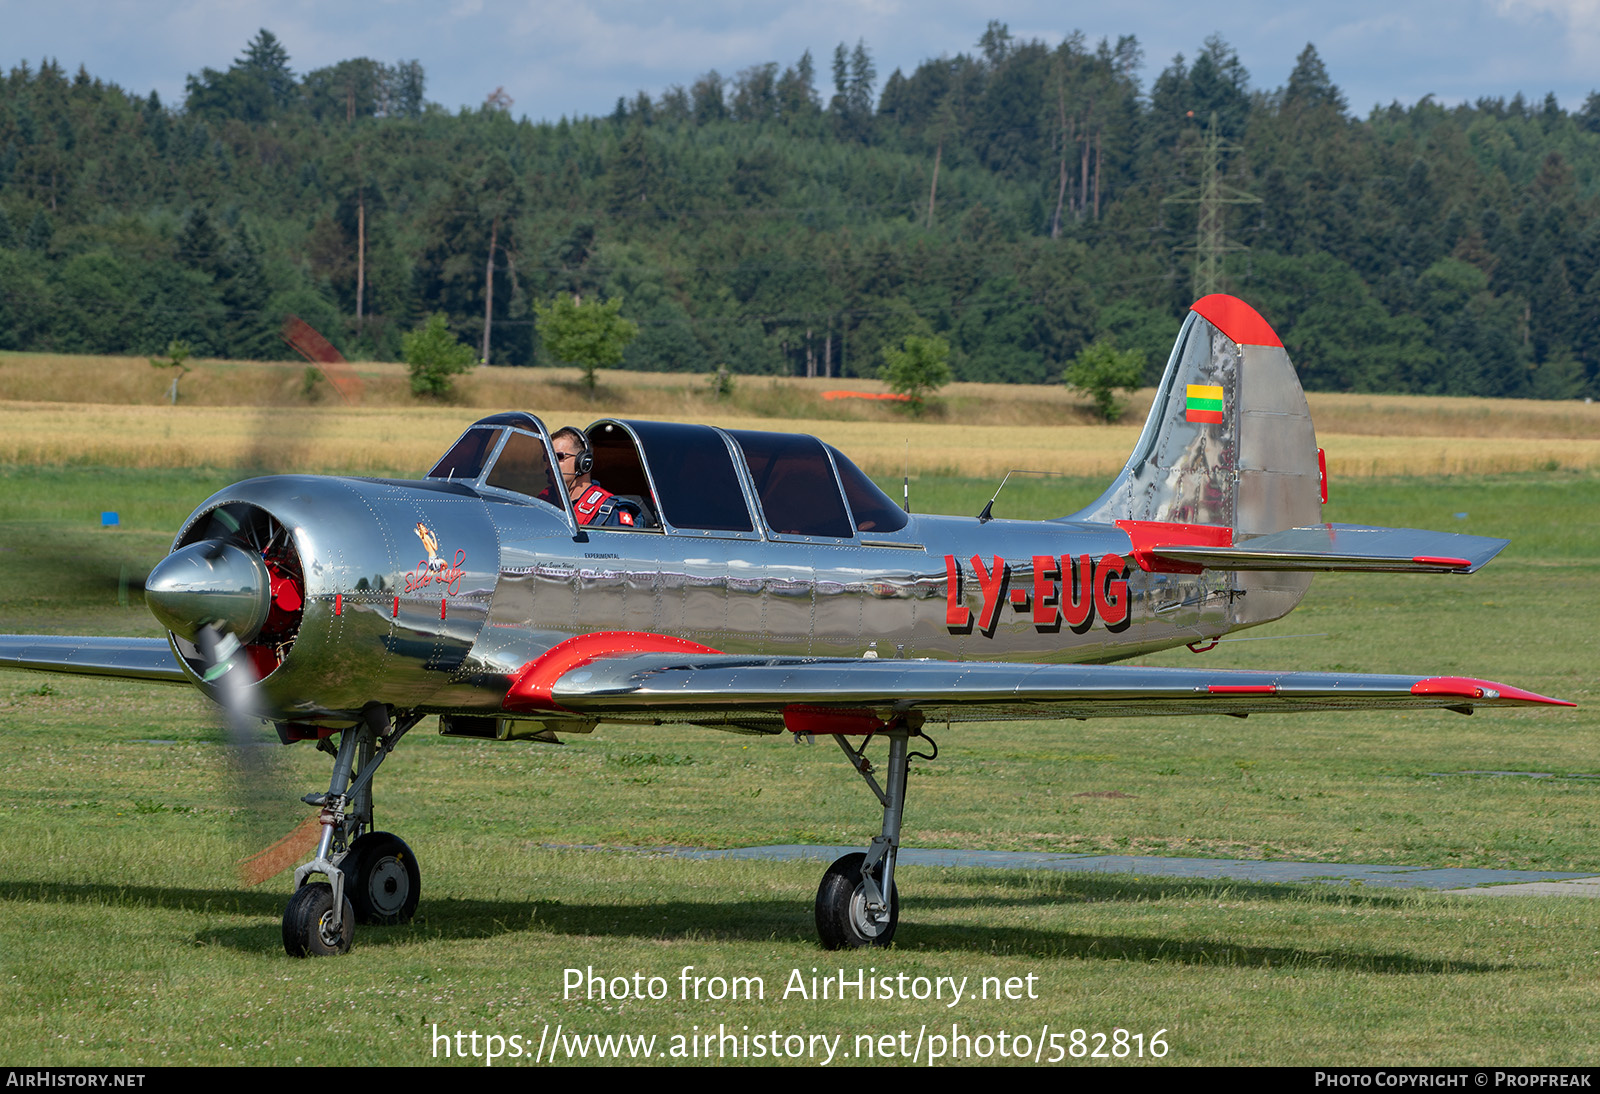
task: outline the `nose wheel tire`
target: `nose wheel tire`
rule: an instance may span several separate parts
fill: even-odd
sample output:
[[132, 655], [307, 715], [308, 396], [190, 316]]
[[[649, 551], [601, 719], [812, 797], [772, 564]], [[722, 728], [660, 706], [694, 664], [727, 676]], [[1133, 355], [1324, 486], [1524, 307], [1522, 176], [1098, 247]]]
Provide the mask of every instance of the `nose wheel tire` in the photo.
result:
[[291, 897], [283, 916], [283, 941], [286, 952], [293, 957], [340, 955], [348, 951], [352, 941], [355, 916], [348, 897], [343, 902], [342, 922], [338, 928], [334, 927], [332, 886], [327, 883], [312, 883], [302, 887]]
[[409, 922], [414, 916], [420, 896], [420, 870], [411, 849], [398, 837], [388, 833], [374, 832], [358, 837], [339, 866], [345, 876], [344, 891], [355, 910], [356, 917], [363, 925], [396, 925]]
[[887, 947], [892, 940], [898, 921], [898, 891], [891, 887], [887, 920], [878, 920], [868, 908], [865, 888], [862, 878], [862, 866], [866, 858], [865, 853], [857, 852], [839, 858], [826, 871], [819, 886], [815, 906], [816, 925], [821, 942], [826, 950]]

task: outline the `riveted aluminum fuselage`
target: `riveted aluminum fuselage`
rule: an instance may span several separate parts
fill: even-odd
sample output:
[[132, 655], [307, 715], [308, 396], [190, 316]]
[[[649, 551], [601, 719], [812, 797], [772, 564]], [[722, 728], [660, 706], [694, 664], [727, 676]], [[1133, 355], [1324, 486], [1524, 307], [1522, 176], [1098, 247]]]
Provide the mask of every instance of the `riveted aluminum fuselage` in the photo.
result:
[[1301, 572], [1183, 572], [1140, 549], [1148, 572], [1136, 563], [1132, 535], [1253, 537], [1317, 523], [1321, 477], [1309, 411], [1287, 355], [1258, 315], [1228, 298], [1206, 298], [1191, 312], [1170, 357], [1146, 426], [1124, 471], [1099, 499], [1072, 517], [1040, 522], [925, 516], [906, 518], [842, 456], [807, 438], [605, 418], [588, 429], [589, 461], [620, 488], [656, 505], [662, 529], [581, 527], [565, 497], [545, 427], [530, 413], [510, 412], [476, 422], [423, 481], [296, 477], [249, 480], [216, 494], [198, 509], [174, 545], [192, 542], [217, 508], [244, 503], [265, 511], [291, 535], [303, 569], [304, 612], [292, 642], [278, 642], [258, 687], [264, 711], [286, 720], [338, 720], [374, 701], [409, 710], [478, 714], [497, 713], [520, 672], [566, 639], [609, 631], [666, 635], [730, 654], [1042, 662], [1104, 662], [1210, 638], [1281, 617], [1298, 604], [1311, 579]]
[[672, 635], [729, 653], [1038, 662], [1108, 661], [1209, 637], [1260, 620], [1243, 618], [1228, 573], [1146, 574], [1133, 565], [1128, 535], [1114, 525], [1066, 521], [1033, 522], [917, 516], [898, 532], [863, 541], [796, 542], [796, 538], [576, 528], [568, 514], [542, 503], [491, 497], [451, 483], [287, 476], [244, 481], [206, 500], [177, 539], [218, 506], [243, 501], [267, 511], [290, 531], [304, 566], [304, 613], [298, 635], [278, 666], [258, 683], [263, 710], [282, 720], [337, 721], [375, 701], [406, 709], [466, 713], [496, 713], [519, 669], [572, 636], [617, 630]]

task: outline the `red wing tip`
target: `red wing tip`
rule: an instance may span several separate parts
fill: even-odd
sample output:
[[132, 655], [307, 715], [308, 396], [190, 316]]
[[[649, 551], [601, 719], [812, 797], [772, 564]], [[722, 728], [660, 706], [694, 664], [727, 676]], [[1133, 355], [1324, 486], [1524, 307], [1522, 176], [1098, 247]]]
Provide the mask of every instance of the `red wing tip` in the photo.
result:
[[1445, 566], [1457, 569], [1471, 567], [1471, 561], [1467, 559], [1439, 556], [1414, 556], [1412, 560], [1414, 564], [1424, 566]]
[[1114, 523], [1129, 536], [1132, 556], [1139, 567], [1146, 572], [1201, 573], [1205, 569], [1201, 565], [1160, 558], [1157, 553], [1163, 549], [1190, 546], [1229, 547], [1233, 541], [1233, 529], [1227, 526], [1192, 524], [1173, 522], [1119, 520]]
[[1279, 691], [1275, 684], [1253, 685], [1214, 685], [1208, 685], [1208, 691], [1213, 694], [1275, 694]]
[[1471, 699], [1498, 700], [1575, 707], [1576, 703], [1544, 696], [1522, 689], [1493, 682], [1461, 677], [1437, 677], [1421, 680], [1412, 686], [1411, 691], [1413, 695], [1433, 695], [1461, 697]]

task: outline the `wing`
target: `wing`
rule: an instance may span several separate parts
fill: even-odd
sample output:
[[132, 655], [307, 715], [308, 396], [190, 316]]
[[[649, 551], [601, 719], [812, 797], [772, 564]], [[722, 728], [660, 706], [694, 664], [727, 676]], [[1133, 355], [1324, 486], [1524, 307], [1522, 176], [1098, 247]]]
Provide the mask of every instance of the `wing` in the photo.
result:
[[743, 656], [672, 651], [598, 655], [573, 664], [571, 658], [541, 659], [525, 667], [504, 702], [508, 712], [563, 711], [593, 718], [657, 719], [770, 731], [871, 732], [897, 716], [917, 711], [927, 719], [961, 721], [1163, 715], [1280, 713], [1378, 708], [1443, 708], [1468, 713], [1478, 706], [1574, 705], [1501, 684], [1467, 678], [1155, 668], [1132, 665], [1027, 665], [1006, 663]]
[[166, 639], [148, 638], [0, 635], [0, 669], [20, 669], [113, 677], [166, 683], [185, 684], [190, 682], [180, 667]]

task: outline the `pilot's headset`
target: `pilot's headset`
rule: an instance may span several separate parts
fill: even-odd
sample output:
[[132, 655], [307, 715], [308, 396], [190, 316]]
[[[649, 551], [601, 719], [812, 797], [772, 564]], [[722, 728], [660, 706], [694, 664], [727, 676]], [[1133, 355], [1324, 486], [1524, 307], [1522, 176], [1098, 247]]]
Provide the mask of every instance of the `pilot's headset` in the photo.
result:
[[581, 476], [588, 474], [592, 470], [594, 461], [592, 446], [588, 437], [584, 432], [575, 428], [569, 428], [557, 432], [567, 432], [577, 436], [583, 446], [582, 450], [574, 456], [574, 470], [576, 475]]

